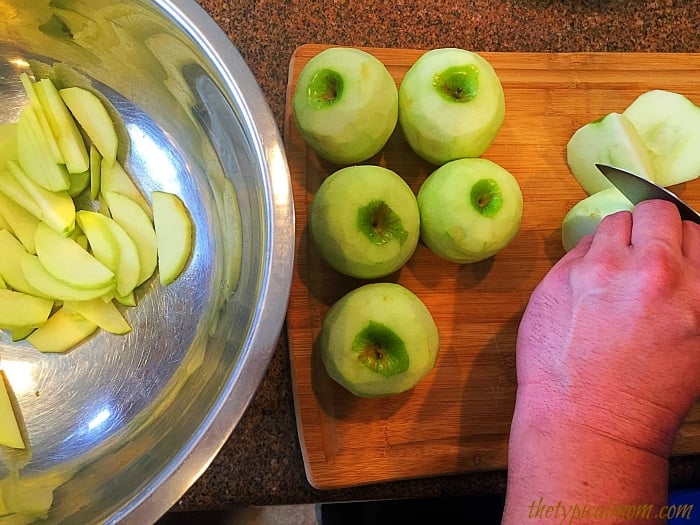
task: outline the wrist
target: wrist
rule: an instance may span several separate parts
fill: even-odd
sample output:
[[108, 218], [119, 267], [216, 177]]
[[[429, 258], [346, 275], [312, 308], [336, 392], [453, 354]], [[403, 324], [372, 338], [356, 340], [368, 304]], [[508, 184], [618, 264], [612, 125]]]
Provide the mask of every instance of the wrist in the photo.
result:
[[635, 449], [646, 452], [667, 460], [669, 456], [679, 427], [683, 417], [660, 404], [622, 392], [597, 393], [591, 388], [576, 389], [534, 384], [519, 386], [513, 424], [516, 430], [518, 426], [526, 426], [552, 436], [567, 435], [575, 436], [579, 440], [595, 437], [609, 441], [611, 446]]

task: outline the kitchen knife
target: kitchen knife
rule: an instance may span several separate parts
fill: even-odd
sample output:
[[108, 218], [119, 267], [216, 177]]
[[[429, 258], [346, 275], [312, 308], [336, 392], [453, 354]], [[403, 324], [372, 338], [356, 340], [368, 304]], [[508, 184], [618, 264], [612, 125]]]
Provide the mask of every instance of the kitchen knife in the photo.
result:
[[599, 171], [628, 199], [635, 205], [644, 200], [655, 199], [665, 200], [674, 203], [678, 208], [680, 215], [683, 220], [689, 220], [694, 222], [700, 224], [700, 214], [669, 190], [630, 172], [610, 166], [602, 164], [595, 164]]

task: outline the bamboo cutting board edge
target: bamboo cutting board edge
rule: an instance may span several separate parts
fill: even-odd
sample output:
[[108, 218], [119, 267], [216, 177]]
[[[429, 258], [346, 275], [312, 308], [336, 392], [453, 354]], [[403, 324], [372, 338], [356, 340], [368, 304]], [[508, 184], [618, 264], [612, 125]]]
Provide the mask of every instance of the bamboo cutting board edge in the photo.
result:
[[[508, 431], [515, 391], [514, 342], [519, 317], [534, 286], [562, 253], [558, 227], [565, 211], [585, 195], [569, 173], [565, 158], [565, 143], [576, 128], [611, 111], [620, 111], [640, 93], [653, 88], [672, 89], [700, 101], [700, 87], [691, 79], [700, 67], [700, 54], [596, 53], [483, 53], [500, 75], [506, 96], [506, 121], [493, 146], [484, 154], [513, 172], [520, 179], [525, 201], [523, 224], [517, 240], [491, 261], [464, 268], [438, 260], [422, 245], [403, 270], [385, 280], [399, 281], [418, 294], [430, 308], [441, 331], [441, 353], [435, 370], [413, 391], [381, 400], [355, 399], [327, 377], [314, 347], [322, 319], [330, 304], [364, 282], [340, 276], [319, 260], [308, 240], [305, 214], [321, 179], [337, 168], [320, 160], [306, 146], [295, 127], [290, 103], [297, 76], [305, 63], [327, 45], [309, 44], [297, 48], [290, 63], [284, 129], [285, 146], [292, 179], [296, 213], [296, 251], [287, 325], [295, 411], [304, 464], [309, 482], [318, 489], [339, 488], [393, 480], [506, 468]], [[397, 129], [384, 154], [368, 161], [397, 168], [415, 190], [432, 168], [411, 153]], [[397, 82], [423, 50], [364, 48], [385, 63]], [[673, 453], [682, 454], [700, 452], [700, 410], [695, 407], [682, 427]], [[477, 308], [478, 322], [468, 324], [457, 315], [473, 311], [456, 300], [473, 296], [484, 302]], [[700, 186], [688, 184], [676, 191], [690, 203], [700, 202]], [[522, 108], [534, 94], [540, 107]], [[424, 277], [428, 267], [433, 278]]]

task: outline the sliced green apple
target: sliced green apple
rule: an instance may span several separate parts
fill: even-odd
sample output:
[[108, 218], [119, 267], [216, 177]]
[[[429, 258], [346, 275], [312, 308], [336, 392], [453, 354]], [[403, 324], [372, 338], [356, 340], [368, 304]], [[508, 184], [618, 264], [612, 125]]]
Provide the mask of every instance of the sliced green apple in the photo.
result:
[[0, 192], [0, 215], [16, 238], [22, 243], [28, 252], [35, 253], [34, 237], [37, 226], [40, 220], [5, 195]]
[[116, 130], [111, 117], [106, 108], [96, 94], [88, 90], [78, 87], [69, 87], [59, 90], [59, 94], [75, 119], [85, 131], [89, 138], [95, 145], [107, 163], [111, 165], [115, 162], [118, 148], [118, 140]]
[[67, 351], [86, 339], [95, 332], [98, 328], [96, 324], [77, 313], [68, 312], [64, 308], [60, 308], [41, 326], [27, 337], [27, 341], [33, 345], [37, 350], [47, 353], [62, 353]]
[[695, 179], [700, 175], [700, 150], [697, 145], [700, 141], [700, 107], [682, 94], [663, 90], [652, 90], [642, 94], [627, 107], [623, 113], [634, 125], [646, 146], [651, 151], [656, 177], [655, 182], [663, 186], [670, 186]]
[[45, 150], [50, 156], [54, 163], [59, 164], [63, 164], [64, 160], [57, 142], [52, 132], [47, 118], [42, 107], [40, 100], [36, 92], [35, 85], [26, 73], [21, 73], [19, 77], [29, 101], [29, 104], [23, 109], [31, 109], [33, 114], [36, 119], [36, 126], [33, 128], [38, 139], [45, 146]]
[[77, 288], [104, 288], [115, 282], [115, 274], [101, 263], [92, 255], [81, 248], [73, 239], [63, 236], [42, 222], [37, 227], [35, 238], [36, 249], [39, 260], [46, 270], [57, 279], [61, 280]]
[[40, 220], [44, 215], [40, 206], [36, 203], [32, 197], [24, 188], [9, 170], [0, 169], [0, 193], [2, 193]]
[[[67, 191], [50, 191], [42, 187], [29, 178], [18, 163], [14, 161], [8, 161], [7, 166], [11, 174], [27, 195], [29, 195], [40, 210], [40, 214], [39, 218], [58, 232], [66, 235], [73, 231], [75, 224], [75, 205], [73, 200], [70, 196]], [[22, 205], [18, 200], [18, 204]]]
[[0, 124], [0, 167], [4, 165], [7, 160], [17, 160], [18, 156], [17, 151], [17, 122], [13, 122], [9, 123]]
[[138, 249], [135, 243], [123, 228], [112, 218], [97, 212], [82, 210], [77, 214], [79, 224], [89, 237], [94, 256], [116, 274], [117, 284], [117, 296], [127, 296], [139, 283], [139, 279], [141, 274]]
[[594, 233], [601, 220], [607, 215], [624, 210], [630, 211], [635, 207], [616, 187], [609, 187], [593, 194], [575, 204], [567, 213], [562, 221], [561, 230], [563, 248], [568, 251], [578, 244], [581, 238]]
[[26, 253], [21, 257], [19, 262], [21, 271], [28, 284], [39, 293], [43, 296], [62, 301], [86, 301], [98, 298], [102, 300], [110, 295], [115, 293], [115, 285], [111, 283], [103, 287], [97, 288], [78, 288], [56, 278], [47, 271], [40, 261], [37, 256]]
[[178, 277], [185, 267], [192, 251], [193, 239], [193, 224], [185, 205], [177, 195], [171, 193], [159, 191], [153, 191], [151, 195], [157, 244], [159, 278], [162, 285], [168, 285]]
[[102, 299], [99, 298], [88, 301], [70, 301], [64, 302], [63, 308], [70, 312], [78, 313], [87, 319], [108, 332], [116, 334], [125, 334], [131, 331], [131, 326], [119, 310], [112, 301], [107, 302]]
[[15, 411], [10, 394], [11, 390], [4, 371], [0, 370], [0, 445], [6, 446], [11, 448], [22, 449], [26, 448], [18, 420], [18, 416]]
[[91, 143], [89, 152], [90, 164], [90, 198], [94, 200], [98, 198], [100, 190], [101, 168], [102, 158], [99, 152], [95, 146]]
[[598, 120], [584, 125], [575, 132], [567, 144], [567, 162], [574, 177], [585, 191], [590, 195], [613, 186], [596, 167], [596, 163], [607, 164], [630, 171], [648, 180], [655, 180], [654, 169], [651, 156], [641, 137], [632, 123], [625, 115], [618, 113], [610, 113]]
[[35, 91], [43, 109], [54, 137], [55, 137], [65, 163], [68, 172], [72, 174], [86, 172], [89, 167], [89, 160], [88, 151], [80, 131], [73, 117], [63, 101], [53, 82], [49, 79], [42, 79], [34, 84]]
[[91, 175], [89, 169], [83, 172], [75, 173], [70, 174], [69, 181], [70, 185], [67, 191], [70, 196], [74, 198], [81, 194], [85, 190], [87, 189], [90, 184]]
[[123, 228], [136, 245], [139, 257], [140, 271], [138, 284], [142, 283], [152, 276], [157, 266], [157, 239], [155, 230], [149, 217], [135, 201], [124, 195], [113, 192], [103, 193], [113, 219]]
[[152, 220], [152, 210], [149, 204], [132, 179], [119, 162], [115, 162], [110, 164], [103, 160], [101, 164], [100, 181], [100, 190], [102, 194], [109, 193], [118, 193], [126, 196], [137, 203], [148, 216]]
[[21, 269], [20, 262], [23, 256], [29, 254], [24, 246], [7, 230], [0, 230], [0, 253], [3, 255], [0, 258], [0, 273], [6, 283], [16, 291], [18, 291], [33, 295], [43, 295], [27, 282]]
[[7, 289], [0, 289], [0, 328], [9, 328], [23, 326], [37, 326], [43, 324], [48, 319], [54, 304], [53, 300], [43, 298]]

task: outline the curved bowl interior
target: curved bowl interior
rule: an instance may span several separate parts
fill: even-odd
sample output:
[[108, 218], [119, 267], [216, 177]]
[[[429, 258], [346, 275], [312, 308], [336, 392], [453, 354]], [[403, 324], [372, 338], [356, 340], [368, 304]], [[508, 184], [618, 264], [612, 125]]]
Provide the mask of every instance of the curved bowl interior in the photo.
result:
[[195, 248], [188, 267], [174, 283], [164, 288], [155, 277], [137, 289], [138, 306], [125, 311], [134, 330], [123, 337], [100, 332], [64, 355], [41, 354], [25, 343], [13, 343], [8, 334], [0, 333], [0, 359], [22, 413], [30, 446], [27, 453], [0, 451], [0, 492], [18, 491], [39, 502], [51, 501], [50, 522], [151, 522], [167, 510], [201, 474], [235, 426], [263, 376], [278, 337], [286, 310], [293, 253], [293, 214], [289, 176], [278, 131], [262, 93], [243, 60], [220, 29], [193, 1], [45, 0], [0, 0], [0, 123], [14, 121], [26, 100], [17, 76], [22, 72], [52, 78], [60, 85], [80, 85], [98, 91], [121, 125], [120, 158], [146, 197], [153, 189], [177, 193], [188, 207], [195, 225]]

